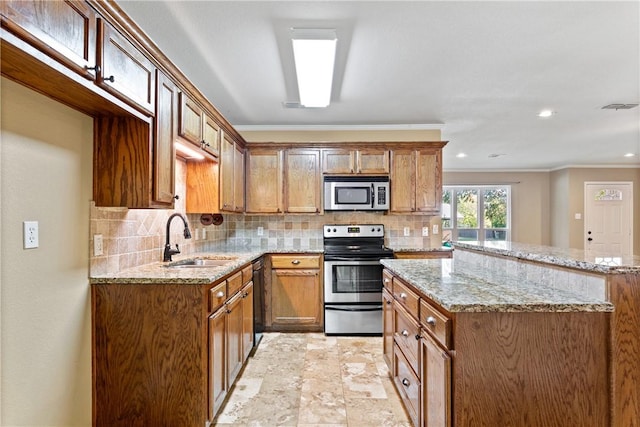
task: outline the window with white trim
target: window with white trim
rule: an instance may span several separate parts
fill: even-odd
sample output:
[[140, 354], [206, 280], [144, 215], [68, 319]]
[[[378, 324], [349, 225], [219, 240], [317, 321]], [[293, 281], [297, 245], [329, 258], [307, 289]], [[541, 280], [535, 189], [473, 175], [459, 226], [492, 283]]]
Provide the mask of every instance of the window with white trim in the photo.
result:
[[442, 218], [443, 238], [454, 241], [501, 241], [510, 240], [510, 201], [511, 187], [507, 185], [498, 185], [494, 186], [443, 186]]

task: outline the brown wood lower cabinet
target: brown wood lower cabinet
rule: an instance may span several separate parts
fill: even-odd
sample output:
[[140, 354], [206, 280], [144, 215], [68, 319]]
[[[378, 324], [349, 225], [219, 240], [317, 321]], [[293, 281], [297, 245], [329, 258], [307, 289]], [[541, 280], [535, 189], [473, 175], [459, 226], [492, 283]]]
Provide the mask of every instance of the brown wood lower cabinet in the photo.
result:
[[321, 272], [321, 255], [271, 255], [270, 263], [271, 271], [270, 279], [266, 285], [266, 300], [268, 304], [266, 308], [266, 329], [274, 331], [321, 331], [323, 327], [323, 296], [320, 270]]
[[[247, 320], [252, 316], [253, 297], [251, 276], [242, 275], [239, 271], [209, 285], [171, 284], [92, 284], [91, 289], [92, 296], [93, 358], [93, 426], [205, 426], [213, 421], [242, 367], [250, 350], [244, 347], [252, 344], [253, 324]], [[232, 295], [227, 294], [228, 279], [240, 277], [244, 285]]]
[[[464, 312], [448, 312], [414, 287], [385, 270], [384, 279], [391, 279], [393, 294], [384, 291], [383, 298], [393, 298], [394, 316], [384, 316], [384, 355], [389, 352], [387, 343], [393, 333], [393, 358], [389, 368], [397, 390], [414, 425], [431, 427], [472, 426], [533, 426], [548, 427], [581, 426], [588, 427], [612, 425], [609, 377], [610, 368], [609, 325], [611, 312]], [[416, 356], [413, 338], [418, 324], [419, 349]], [[413, 294], [419, 298], [418, 307]]]

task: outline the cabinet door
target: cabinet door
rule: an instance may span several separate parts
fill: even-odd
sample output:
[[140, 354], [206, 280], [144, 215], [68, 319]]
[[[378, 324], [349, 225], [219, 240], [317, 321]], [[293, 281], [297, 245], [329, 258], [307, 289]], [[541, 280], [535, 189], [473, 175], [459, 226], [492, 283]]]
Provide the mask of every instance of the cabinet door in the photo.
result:
[[203, 124], [202, 133], [202, 148], [210, 154], [216, 157], [220, 156], [219, 155], [220, 135], [220, 126], [210, 117], [205, 113], [203, 113], [202, 126]]
[[355, 158], [353, 150], [330, 149], [322, 150], [322, 169], [323, 173], [332, 174], [349, 174], [354, 173]]
[[415, 150], [393, 150], [391, 154], [390, 191], [391, 189], [390, 210], [394, 212], [411, 212], [415, 211], [415, 189], [416, 185], [415, 176]]
[[175, 156], [174, 141], [176, 137], [176, 126], [177, 88], [174, 83], [158, 70], [157, 77], [156, 110], [153, 149], [153, 202], [164, 205], [168, 208], [174, 208], [174, 172]]
[[4, 27], [81, 75], [93, 80], [96, 72], [87, 68], [96, 66], [96, 41], [97, 37], [96, 28], [97, 16], [94, 10], [84, 1], [53, 1], [49, 0], [11, 1], [4, 0], [2, 7], [2, 13], [9, 19], [2, 22]]
[[180, 92], [179, 115], [179, 135], [186, 140], [200, 147], [202, 140], [202, 134], [203, 124], [202, 120], [203, 116], [203, 111], [199, 105], [183, 92]]
[[416, 183], [415, 187], [416, 195], [416, 210], [425, 213], [440, 214], [441, 192], [441, 167], [440, 150], [418, 150], [416, 153]]
[[235, 144], [234, 154], [233, 191], [233, 211], [241, 213], [244, 212], [245, 206], [244, 202], [245, 198], [244, 194], [245, 188], [245, 182], [244, 165], [245, 157], [243, 148]]
[[282, 159], [282, 150], [274, 150], [254, 149], [247, 151], [246, 184], [246, 211], [249, 213], [278, 213], [282, 212], [282, 190], [283, 182]]
[[357, 172], [363, 174], [385, 174], [389, 173], [389, 150], [384, 150], [369, 149], [365, 150], [358, 150], [356, 160], [357, 168]]
[[223, 133], [223, 137], [221, 141], [220, 174], [220, 183], [219, 187], [220, 191], [220, 210], [223, 211], [232, 212], [234, 205], [233, 201], [234, 195], [234, 163], [235, 145], [233, 140]]
[[319, 150], [302, 150], [292, 149], [285, 152], [285, 207], [287, 212], [294, 213], [318, 213], [320, 210], [320, 194], [321, 180]]
[[219, 191], [219, 164], [211, 161], [196, 161], [192, 162], [187, 162], [186, 199], [186, 213], [218, 213], [220, 204]]
[[98, 19], [99, 42], [98, 47], [98, 64], [101, 70], [96, 83], [101, 87], [119, 97], [141, 111], [150, 115], [154, 115], [155, 93], [155, 67], [152, 62], [143, 55], [135, 46], [104, 20]]
[[254, 318], [253, 301], [254, 295], [253, 288], [254, 288], [252, 280], [251, 282], [247, 283], [242, 290], [242, 317], [243, 319], [242, 336], [243, 362], [247, 359], [254, 345]]
[[209, 331], [209, 361], [208, 365], [209, 375], [209, 411], [208, 416], [209, 420], [213, 420], [220, 408], [226, 396], [228, 387], [227, 384], [226, 356], [227, 352], [226, 344], [227, 316], [227, 310], [224, 306], [210, 316], [208, 321]]
[[422, 339], [422, 404], [423, 424], [432, 427], [450, 427], [451, 423], [451, 357], [435, 343], [427, 333], [423, 332]]
[[394, 334], [395, 328], [394, 321], [393, 298], [391, 294], [385, 289], [383, 289], [382, 297], [383, 299], [383, 357], [393, 377], [393, 354]]
[[244, 360], [242, 348], [243, 319], [242, 308], [242, 293], [238, 293], [227, 302], [227, 351], [226, 355], [227, 367], [227, 384], [229, 389], [233, 385], [242, 367]]
[[271, 322], [274, 327], [285, 327], [282, 329], [322, 329], [322, 313], [323, 309], [322, 298], [322, 291], [319, 274], [319, 270], [273, 269], [271, 277]]

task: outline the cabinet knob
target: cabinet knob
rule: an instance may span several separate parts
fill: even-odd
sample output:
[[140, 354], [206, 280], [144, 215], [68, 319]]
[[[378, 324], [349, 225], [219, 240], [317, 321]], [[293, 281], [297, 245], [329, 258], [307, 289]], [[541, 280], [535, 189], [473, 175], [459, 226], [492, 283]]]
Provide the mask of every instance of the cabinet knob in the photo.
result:
[[409, 332], [407, 330], [403, 330], [401, 333], [402, 336], [407, 337], [409, 336]]
[[409, 387], [411, 383], [410, 382], [407, 378], [403, 378], [401, 382], [404, 386]]
[[176, 200], [179, 200], [180, 198], [180, 196], [176, 194], [173, 198]]
[[390, 280], [387, 278], [385, 278], [384, 281], [384, 283], [390, 283]]
[[407, 298], [407, 294], [403, 292], [404, 293], [400, 293], [399, 296], [401, 299], [405, 299]]
[[421, 338], [422, 337], [418, 334], [417, 333], [414, 337], [418, 342]]
[[116, 82], [115, 81], [115, 77], [113, 75], [108, 77], [103, 78], [103, 81], [108, 81], [112, 83]]
[[221, 298], [225, 296], [225, 295], [223, 291], [219, 291], [216, 295], [217, 298]]
[[435, 327], [436, 325], [436, 320], [433, 316], [429, 316], [428, 318], [427, 316], [426, 323], [430, 326]]
[[292, 260], [292, 264], [296, 265], [300, 264], [300, 260], [294, 259], [296, 260]]
[[85, 66], [85, 69], [88, 71], [93, 71], [97, 74], [99, 74], [101, 70], [100, 66], [98, 65], [93, 66], [95, 67], [91, 67]]
[[390, 299], [389, 301], [388, 299], [386, 302], [387, 305], [390, 305], [391, 303]]

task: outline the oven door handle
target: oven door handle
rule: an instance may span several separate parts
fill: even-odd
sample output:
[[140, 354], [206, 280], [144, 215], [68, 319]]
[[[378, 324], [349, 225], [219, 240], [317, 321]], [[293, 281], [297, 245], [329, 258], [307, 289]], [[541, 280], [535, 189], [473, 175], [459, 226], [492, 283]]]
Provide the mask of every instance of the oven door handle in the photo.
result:
[[375, 189], [373, 182], [371, 185], [371, 207], [373, 210], [375, 203]]
[[360, 263], [367, 262], [371, 265], [375, 265], [379, 263], [380, 258], [360, 258], [354, 257], [336, 256], [332, 255], [328, 257], [325, 255], [325, 262], [345, 261], [352, 263]]
[[383, 308], [381, 304], [380, 306], [366, 306], [366, 308], [347, 308], [332, 306], [325, 306], [325, 310], [335, 311], [356, 312], [365, 312], [378, 311], [382, 311]]

